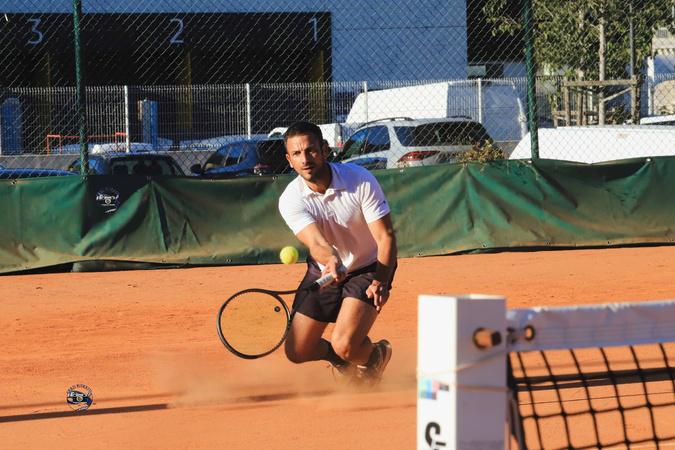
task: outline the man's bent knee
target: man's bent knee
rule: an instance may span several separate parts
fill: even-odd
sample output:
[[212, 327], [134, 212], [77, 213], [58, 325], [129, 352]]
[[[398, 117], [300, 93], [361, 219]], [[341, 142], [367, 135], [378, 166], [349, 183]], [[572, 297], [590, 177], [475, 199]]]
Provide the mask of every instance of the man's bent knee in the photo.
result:
[[336, 354], [341, 358], [346, 361], [352, 361], [355, 356], [355, 352], [357, 352], [362, 344], [362, 342], [354, 342], [351, 339], [338, 337], [337, 339], [334, 338], [332, 342], [332, 346]]

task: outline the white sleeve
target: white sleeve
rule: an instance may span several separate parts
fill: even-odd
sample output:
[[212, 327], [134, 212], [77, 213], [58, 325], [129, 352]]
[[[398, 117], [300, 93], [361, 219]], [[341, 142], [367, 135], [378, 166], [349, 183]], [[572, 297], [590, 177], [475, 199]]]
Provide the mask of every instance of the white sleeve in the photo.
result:
[[390, 208], [382, 189], [376, 178], [369, 171], [364, 170], [362, 181], [359, 188], [361, 196], [362, 212], [367, 223], [371, 223], [385, 216], [390, 212]]
[[280, 196], [278, 206], [280, 213], [287, 225], [296, 236], [297, 234], [310, 224], [315, 223], [315, 219], [309, 212], [300, 198], [289, 195], [285, 192]]

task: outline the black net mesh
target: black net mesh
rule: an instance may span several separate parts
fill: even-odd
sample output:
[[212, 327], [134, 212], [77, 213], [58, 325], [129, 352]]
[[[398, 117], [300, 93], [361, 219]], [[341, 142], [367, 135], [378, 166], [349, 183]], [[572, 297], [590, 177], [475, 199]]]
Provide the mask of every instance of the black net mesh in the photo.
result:
[[523, 352], [511, 354], [509, 360], [509, 384], [514, 396], [516, 416], [512, 421], [512, 433], [520, 442], [521, 448], [535, 449], [658, 448], [675, 445], [675, 347], [675, 343], [587, 349]]

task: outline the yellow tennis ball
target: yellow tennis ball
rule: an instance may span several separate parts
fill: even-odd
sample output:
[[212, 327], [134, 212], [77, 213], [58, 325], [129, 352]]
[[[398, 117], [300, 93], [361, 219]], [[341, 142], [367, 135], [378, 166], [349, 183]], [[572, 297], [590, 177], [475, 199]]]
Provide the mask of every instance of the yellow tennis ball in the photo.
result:
[[279, 256], [282, 263], [287, 264], [292, 264], [296, 263], [299, 257], [298, 251], [295, 247], [291, 246], [285, 246], [280, 252]]

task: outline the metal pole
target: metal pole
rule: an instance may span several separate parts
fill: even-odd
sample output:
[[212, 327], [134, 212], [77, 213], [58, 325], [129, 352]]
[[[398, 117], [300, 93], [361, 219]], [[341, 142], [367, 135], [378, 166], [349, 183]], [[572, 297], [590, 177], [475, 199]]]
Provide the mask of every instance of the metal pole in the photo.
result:
[[252, 131], [251, 106], [251, 95], [250, 84], [246, 83], [245, 87], [246, 91], [246, 120], [247, 136], [250, 140]]
[[482, 83], [482, 79], [478, 77], [477, 81], [477, 85], [478, 107], [478, 119], [479, 123], [483, 124], [483, 102]]
[[654, 53], [651, 56], [647, 58], [647, 84], [648, 106], [648, 115], [655, 115], [654, 100], [655, 71], [654, 60]]
[[[605, 16], [604, 18], [605, 11], [602, 11], [598, 26], [599, 38], [599, 46], [598, 50], [599, 64], [599, 73], [598, 80], [601, 82], [605, 81], [606, 67], [606, 47]], [[605, 110], [605, 98], [604, 91], [605, 85], [600, 85], [598, 92], [598, 126], [604, 126], [606, 117]]]
[[130, 148], [131, 143], [130, 134], [130, 110], [129, 91], [129, 87], [125, 85], [124, 88], [124, 100], [125, 104], [124, 108], [125, 108], [124, 114], [125, 118], [124, 117], [125, 123], [125, 139], [126, 153], [130, 152], [131, 146]]
[[364, 123], [369, 121], [369, 116], [368, 111], [369, 113], [368, 98], [368, 85], [367, 81], [363, 81], [362, 83], [362, 87], [364, 95], [364, 106], [365, 112]]
[[538, 133], [536, 99], [536, 70], [534, 58], [533, 27], [532, 9], [531, 0], [523, 0], [523, 22], [525, 27], [524, 31], [525, 57], [527, 81], [527, 98], [528, 124], [530, 133], [531, 147], [531, 155], [533, 159], [539, 159]]
[[564, 83], [568, 80], [563, 81], [563, 99], [565, 118], [565, 126], [571, 126], [571, 107], [570, 88]]
[[635, 124], [639, 124], [640, 120], [639, 94], [640, 80], [640, 76], [633, 75], [631, 78], [631, 110], [632, 122]]
[[75, 62], [76, 102], [77, 114], [79, 129], [80, 159], [81, 165], [80, 175], [87, 175], [89, 171], [89, 166], [88, 151], [86, 139], [87, 135], [85, 86], [82, 68], [81, 53], [80, 30], [80, 25], [82, 13], [82, 4], [81, 0], [73, 0], [73, 21]]
[[630, 56], [630, 60], [629, 71], [630, 69], [629, 77], [633, 77], [635, 73], [635, 54], [634, 39], [633, 16], [633, 6], [632, 1], [629, 4], [629, 38]]

